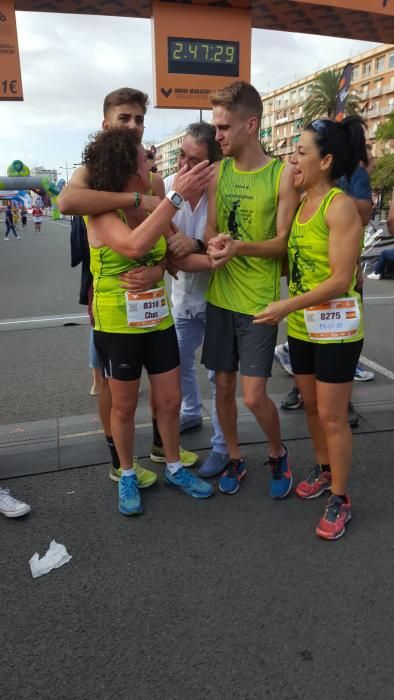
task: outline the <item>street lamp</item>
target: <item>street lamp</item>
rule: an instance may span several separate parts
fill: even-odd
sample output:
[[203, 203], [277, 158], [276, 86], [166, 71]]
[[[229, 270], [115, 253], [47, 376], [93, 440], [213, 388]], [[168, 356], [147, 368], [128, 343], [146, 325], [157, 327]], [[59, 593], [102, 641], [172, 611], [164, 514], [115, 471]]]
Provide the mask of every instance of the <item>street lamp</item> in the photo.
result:
[[76, 167], [82, 164], [80, 163], [73, 163], [72, 167], [71, 165], [69, 166], [67, 160], [64, 166], [58, 166], [58, 170], [65, 170], [66, 172], [66, 182], [68, 185], [69, 179], [68, 172], [73, 170]]

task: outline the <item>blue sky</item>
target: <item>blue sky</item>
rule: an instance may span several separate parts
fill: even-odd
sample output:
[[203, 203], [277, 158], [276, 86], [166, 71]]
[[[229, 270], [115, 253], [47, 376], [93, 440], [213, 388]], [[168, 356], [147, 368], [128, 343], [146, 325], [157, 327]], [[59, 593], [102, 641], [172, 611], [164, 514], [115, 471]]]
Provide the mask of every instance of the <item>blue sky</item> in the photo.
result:
[[[54, 169], [80, 161], [81, 152], [89, 134], [101, 127], [103, 97], [109, 92], [121, 86], [132, 86], [147, 92], [152, 102], [152, 61], [150, 20], [77, 15], [17, 12], [18, 34], [25, 102], [0, 102], [1, 147], [0, 152], [0, 173], [4, 174], [12, 160], [20, 159], [31, 167], [39, 165]], [[260, 92], [271, 90], [302, 76], [373, 47], [373, 43], [261, 30], [252, 30], [252, 82]], [[158, 143], [171, 133], [199, 117], [198, 112], [186, 110], [160, 110], [150, 107], [146, 121], [145, 140]], [[203, 114], [209, 120], [209, 111]]]

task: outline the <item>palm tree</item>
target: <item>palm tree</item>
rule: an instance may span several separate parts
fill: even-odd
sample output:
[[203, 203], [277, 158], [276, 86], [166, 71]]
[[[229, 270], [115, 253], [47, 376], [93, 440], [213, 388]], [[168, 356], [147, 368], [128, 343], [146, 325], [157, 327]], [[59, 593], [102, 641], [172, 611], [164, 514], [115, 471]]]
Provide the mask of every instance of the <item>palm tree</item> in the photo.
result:
[[[306, 125], [317, 118], [327, 117], [333, 119], [335, 116], [337, 95], [341, 76], [341, 72], [334, 69], [321, 72], [313, 83], [309, 96], [304, 104], [303, 117], [303, 124]], [[346, 105], [346, 113], [350, 115], [358, 114], [360, 107], [361, 97], [357, 94], [349, 92]]]
[[377, 140], [381, 140], [386, 141], [394, 139], [394, 110], [389, 116], [387, 120], [380, 124], [376, 131], [375, 137]]

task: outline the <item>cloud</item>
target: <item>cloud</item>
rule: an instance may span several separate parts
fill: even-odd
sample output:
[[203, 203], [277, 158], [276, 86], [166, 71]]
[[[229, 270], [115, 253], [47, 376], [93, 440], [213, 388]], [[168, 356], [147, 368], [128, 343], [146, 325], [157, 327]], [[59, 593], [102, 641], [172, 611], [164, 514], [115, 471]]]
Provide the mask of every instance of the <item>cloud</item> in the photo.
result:
[[[153, 89], [151, 35], [151, 24], [149, 20], [125, 18], [61, 14], [17, 12], [18, 34], [25, 102], [0, 102], [1, 129], [0, 172], [4, 172], [13, 159], [19, 158], [31, 166], [42, 165], [48, 168], [79, 162], [82, 149], [89, 134], [101, 127], [103, 98], [109, 92], [121, 86], [132, 86], [147, 92], [153, 104]], [[252, 81], [260, 91], [270, 90], [336, 61], [348, 57], [352, 48], [354, 54], [372, 46], [368, 43], [260, 30], [252, 30]], [[145, 135], [147, 141], [160, 142], [168, 135], [200, 117], [197, 110], [160, 110], [150, 107]], [[209, 119], [209, 112], [204, 112], [204, 117]]]

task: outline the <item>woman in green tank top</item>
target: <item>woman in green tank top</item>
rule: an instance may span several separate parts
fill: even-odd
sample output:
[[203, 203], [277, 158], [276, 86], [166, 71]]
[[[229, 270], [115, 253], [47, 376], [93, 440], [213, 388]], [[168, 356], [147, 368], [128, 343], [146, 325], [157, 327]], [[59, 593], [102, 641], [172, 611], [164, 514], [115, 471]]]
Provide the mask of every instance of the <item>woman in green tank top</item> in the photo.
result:
[[[150, 189], [149, 166], [145, 150], [131, 130], [111, 128], [97, 134], [85, 149], [83, 160], [89, 175], [91, 189], [134, 193], [133, 205], [125, 209], [89, 217], [87, 225], [94, 293], [93, 313], [94, 317], [94, 341], [108, 380], [112, 401], [111, 428], [122, 471], [119, 483], [119, 511], [127, 516], [142, 512], [142, 507], [137, 478], [133, 465], [134, 416], [137, 405], [142, 366], [148, 372], [167, 464], [165, 479], [171, 485], [199, 498], [212, 495], [212, 487], [181, 466], [179, 454], [179, 418], [180, 400], [179, 354], [176, 334], [167, 298], [164, 281], [166, 238], [173, 234], [171, 220], [183, 201], [206, 187], [213, 174], [213, 170], [206, 161], [190, 171], [182, 168], [174, 179], [174, 189], [148, 217], [137, 208], [141, 195]], [[163, 277], [149, 290], [124, 291], [119, 275], [142, 265], [153, 266], [162, 265]], [[178, 268], [193, 271], [211, 268], [211, 263], [206, 255], [192, 255], [177, 262]]]
[[352, 437], [348, 422], [348, 406], [351, 396], [353, 378], [363, 344], [363, 310], [360, 295], [356, 290], [356, 270], [362, 232], [362, 223], [353, 200], [334, 185], [344, 175], [350, 178], [360, 160], [368, 162], [362, 121], [355, 117], [349, 117], [340, 123], [325, 119], [315, 120], [303, 131], [293, 158], [295, 186], [305, 193], [292, 225], [288, 246], [289, 270], [289, 298], [269, 305], [264, 311], [256, 316], [256, 323], [277, 323], [287, 316], [289, 348], [296, 383], [302, 395], [317, 462], [305, 480], [297, 485], [296, 494], [303, 498], [314, 498], [327, 491], [331, 494], [326, 509], [316, 529], [316, 535], [329, 540], [337, 539], [344, 534], [346, 524], [351, 518], [351, 504], [346, 492], [351, 463]]

